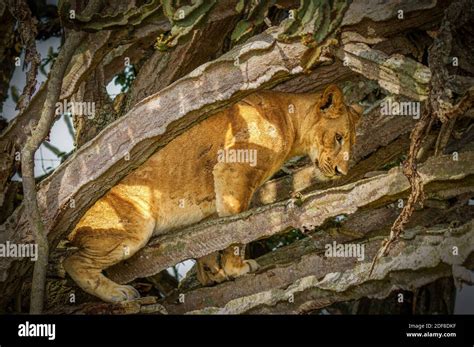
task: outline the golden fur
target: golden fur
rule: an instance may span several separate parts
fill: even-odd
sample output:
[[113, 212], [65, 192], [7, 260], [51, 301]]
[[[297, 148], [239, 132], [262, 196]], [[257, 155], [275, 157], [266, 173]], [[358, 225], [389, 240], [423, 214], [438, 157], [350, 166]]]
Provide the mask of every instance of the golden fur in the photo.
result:
[[[307, 154], [326, 176], [347, 174], [349, 153], [355, 140], [355, 125], [359, 116], [357, 112], [343, 103], [343, 96], [338, 87], [331, 85], [322, 93], [291, 94], [269, 91], [259, 91], [196, 125], [150, 157], [147, 161], [123, 179], [94, 204], [81, 219], [68, 238], [80, 249], [64, 261], [65, 269], [82, 289], [108, 302], [127, 300], [137, 297], [138, 293], [133, 287], [114, 283], [101, 273], [108, 267], [130, 257], [147, 243], [150, 237], [197, 222], [212, 215], [224, 216], [238, 213], [247, 209], [253, 194], [258, 187], [272, 176], [291, 157]], [[239, 276], [257, 268], [256, 261], [242, 259], [242, 252], [235, 252], [235, 246], [226, 250], [209, 255], [198, 260], [198, 277], [204, 285]], [[234, 162], [235, 156], [222, 156], [223, 152], [236, 154], [240, 150], [240, 162]], [[249, 153], [254, 154], [254, 162], [250, 161]]]

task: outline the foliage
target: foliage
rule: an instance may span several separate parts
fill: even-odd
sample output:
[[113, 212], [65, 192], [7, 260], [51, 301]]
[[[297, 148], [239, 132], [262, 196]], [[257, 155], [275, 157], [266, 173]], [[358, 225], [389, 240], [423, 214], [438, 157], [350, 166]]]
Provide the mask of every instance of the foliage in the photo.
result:
[[129, 90], [132, 84], [132, 83], [136, 76], [135, 69], [133, 65], [128, 65], [122, 72], [117, 75], [114, 81], [115, 86], [116, 85], [120, 85], [121, 87], [121, 92], [125, 93]]
[[275, 4], [275, 0], [264, 0], [256, 2], [240, 0], [236, 8], [238, 12], [242, 12], [244, 16], [244, 19], [240, 20], [235, 27], [230, 38], [235, 45], [244, 41], [254, 34], [255, 30], [264, 23], [265, 16], [266, 16], [269, 8]]
[[47, 56], [41, 60], [39, 71], [45, 76], [49, 75], [48, 74], [46, 70], [47, 67], [51, 68], [58, 55], [59, 51], [55, 51], [51, 45], [48, 49]]
[[216, 3], [216, 0], [192, 0], [191, 5], [177, 6], [176, 2], [171, 0], [162, 0], [163, 12], [166, 17], [171, 23], [171, 30], [165, 34], [160, 35], [156, 41], [155, 48], [162, 51], [166, 50], [177, 45], [180, 39], [191, 33], [203, 20], [211, 10]]
[[115, 29], [122, 26], [134, 26], [138, 25], [144, 20], [158, 12], [160, 8], [160, 0], [151, 0], [139, 7], [135, 7], [132, 3], [125, 12], [120, 6], [115, 13], [104, 15], [99, 13], [95, 13], [89, 16], [72, 12], [71, 11], [71, 5], [69, 1], [61, 0], [58, 6], [58, 11], [64, 25], [64, 26], [74, 28], [77, 30], [92, 31], [92, 32], [107, 29]]

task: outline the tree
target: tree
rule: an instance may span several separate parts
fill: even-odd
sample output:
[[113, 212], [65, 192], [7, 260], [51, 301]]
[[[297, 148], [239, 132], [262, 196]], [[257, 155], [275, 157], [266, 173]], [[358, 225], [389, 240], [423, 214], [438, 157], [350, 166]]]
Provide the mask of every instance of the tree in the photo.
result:
[[[472, 269], [472, 209], [468, 203], [473, 192], [472, 114], [472, 65], [468, 55], [474, 46], [463, 44], [472, 28], [472, 10], [468, 1], [413, 3], [408, 1], [381, 3], [368, 8], [364, 1], [192, 1], [187, 5], [178, 2], [150, 0], [138, 7], [133, 3], [103, 5], [97, 1], [84, 2], [60, 1], [57, 11], [64, 39], [46, 82], [33, 96], [33, 82], [27, 84], [19, 103], [20, 112], [1, 133], [1, 202], [5, 209], [0, 238], [16, 244], [38, 242], [41, 261], [36, 262], [32, 285], [23, 288], [32, 294], [31, 312], [41, 312], [46, 272], [50, 263], [46, 308], [60, 312], [148, 312], [161, 309], [155, 298], [119, 306], [91, 303], [86, 295], [81, 306], [65, 304], [65, 297], [80, 290], [65, 283], [58, 264], [65, 249], [62, 241], [89, 206], [112, 186], [151, 155], [194, 124], [256, 90], [266, 88], [295, 92], [317, 91], [334, 82], [343, 87], [347, 101], [363, 103], [367, 108], [359, 131], [350, 175], [341, 180], [328, 182], [303, 158], [291, 163], [256, 193], [252, 209], [237, 216], [208, 221], [156, 239], [131, 259], [108, 270], [111, 277], [124, 283], [148, 276], [147, 284], [137, 283], [162, 296], [158, 302], [170, 312], [274, 312], [291, 313], [312, 312], [340, 302], [388, 297], [397, 288], [417, 291], [444, 281], [442, 297], [448, 302], [454, 293], [449, 276], [469, 282], [468, 269]], [[179, 262], [225, 248], [236, 242], [249, 244], [248, 250], [265, 267], [259, 272], [215, 287], [199, 288], [191, 274], [179, 287], [162, 271]], [[35, 151], [46, 138], [55, 119], [57, 102], [93, 102], [95, 109], [94, 117], [74, 117], [76, 150], [61, 165], [35, 185], [33, 161]], [[31, 277], [32, 263], [22, 258], [0, 257], [0, 308], [11, 310], [12, 301], [26, 279]], [[33, 52], [37, 27], [12, 6], [11, 14], [4, 6], [0, 14], [9, 18], [9, 35], [19, 35], [25, 51]], [[330, 264], [321, 254], [331, 242], [365, 247], [367, 257], [360, 265], [351, 258], [338, 258]], [[18, 165], [16, 152], [20, 152], [24, 202], [14, 201], [16, 185], [11, 179]], [[113, 101], [104, 87], [114, 78], [124, 87]], [[30, 67], [30, 76], [36, 76], [35, 53], [24, 55]], [[11, 66], [6, 63], [1, 74], [11, 77]], [[24, 1], [18, 7], [28, 16], [29, 8]], [[24, 29], [15, 34], [15, 19]], [[63, 295], [52, 295], [58, 287]]]

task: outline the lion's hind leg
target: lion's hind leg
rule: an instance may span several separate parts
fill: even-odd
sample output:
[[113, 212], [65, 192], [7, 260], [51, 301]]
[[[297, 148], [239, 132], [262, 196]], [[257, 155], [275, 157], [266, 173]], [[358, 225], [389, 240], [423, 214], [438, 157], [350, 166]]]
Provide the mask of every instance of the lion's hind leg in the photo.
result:
[[88, 293], [98, 297], [107, 302], [117, 302], [135, 299], [140, 296], [137, 290], [131, 286], [118, 284], [107, 278], [101, 271], [130, 257], [146, 244], [151, 234], [147, 229], [140, 232], [132, 233], [121, 230], [95, 230], [91, 228], [82, 228], [77, 231], [73, 242], [79, 246], [79, 250], [64, 260], [63, 264], [66, 271], [81, 288]]

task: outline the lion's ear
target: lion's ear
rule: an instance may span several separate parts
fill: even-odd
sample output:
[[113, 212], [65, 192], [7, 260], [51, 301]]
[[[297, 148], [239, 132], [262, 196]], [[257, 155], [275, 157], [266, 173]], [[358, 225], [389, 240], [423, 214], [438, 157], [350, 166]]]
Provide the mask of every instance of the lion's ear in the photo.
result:
[[343, 96], [342, 92], [339, 87], [333, 84], [328, 86], [323, 93], [319, 101], [317, 106], [319, 111], [324, 116], [328, 118], [338, 118], [341, 114], [341, 106], [343, 102]]
[[363, 107], [358, 104], [354, 104], [350, 105], [348, 109], [349, 109], [350, 115], [353, 122], [356, 126], [359, 123], [361, 116], [364, 110]]

